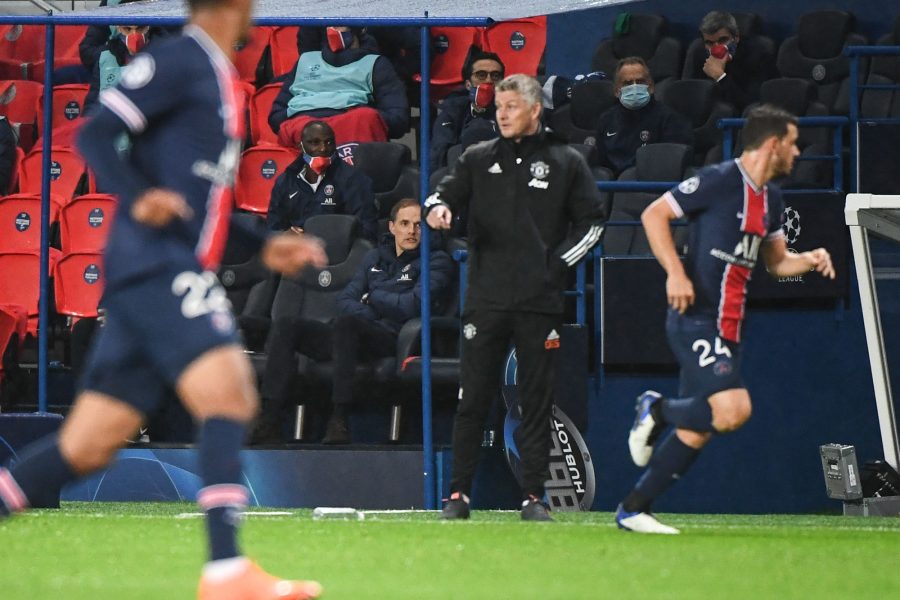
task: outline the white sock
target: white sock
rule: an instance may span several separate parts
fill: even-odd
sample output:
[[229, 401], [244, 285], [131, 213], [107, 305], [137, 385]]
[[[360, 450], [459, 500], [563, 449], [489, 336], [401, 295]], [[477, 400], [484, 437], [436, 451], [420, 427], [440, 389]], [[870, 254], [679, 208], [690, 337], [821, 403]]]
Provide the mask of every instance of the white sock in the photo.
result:
[[232, 578], [240, 574], [249, 566], [250, 562], [246, 557], [242, 556], [232, 558], [212, 561], [207, 562], [203, 568], [203, 577], [215, 582], [221, 582]]

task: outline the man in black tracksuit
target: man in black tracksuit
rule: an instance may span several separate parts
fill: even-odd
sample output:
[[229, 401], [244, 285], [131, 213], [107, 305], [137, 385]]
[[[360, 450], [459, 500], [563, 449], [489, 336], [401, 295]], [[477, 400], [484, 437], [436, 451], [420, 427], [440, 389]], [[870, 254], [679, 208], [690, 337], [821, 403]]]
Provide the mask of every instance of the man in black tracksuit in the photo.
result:
[[523, 520], [551, 520], [542, 499], [548, 471], [552, 393], [564, 304], [563, 295], [567, 269], [577, 263], [600, 238], [609, 208], [603, 206], [587, 164], [578, 152], [540, 128], [541, 88], [535, 79], [524, 75], [513, 75], [498, 83], [496, 96], [497, 118], [502, 138], [475, 145], [465, 152], [425, 205], [424, 214], [430, 227], [444, 229], [450, 227], [453, 212], [468, 208], [468, 284], [462, 321], [463, 333], [460, 398], [454, 425], [452, 494], [441, 516], [454, 519], [469, 518], [469, 495], [478, 457], [485, 418], [497, 395], [501, 365], [511, 340], [516, 346], [519, 368], [519, 390], [523, 415], [520, 442], [523, 472]]
[[[398, 333], [405, 322], [419, 316], [421, 299], [420, 206], [416, 199], [402, 199], [393, 207], [389, 224], [390, 234], [386, 234], [380, 246], [366, 255], [354, 277], [337, 299], [339, 316], [329, 323], [293, 316], [274, 321], [267, 344], [268, 356], [261, 393], [263, 399], [259, 425], [254, 434], [254, 442], [279, 442], [279, 419], [283, 408], [297, 393], [292, 384], [296, 373], [295, 351], [321, 361], [333, 360], [332, 413], [327, 425], [324, 443], [349, 443], [350, 433], [347, 418], [357, 360], [392, 356], [396, 351]], [[453, 275], [453, 264], [448, 254], [435, 248], [430, 253], [430, 288], [435, 309], [446, 299]]]

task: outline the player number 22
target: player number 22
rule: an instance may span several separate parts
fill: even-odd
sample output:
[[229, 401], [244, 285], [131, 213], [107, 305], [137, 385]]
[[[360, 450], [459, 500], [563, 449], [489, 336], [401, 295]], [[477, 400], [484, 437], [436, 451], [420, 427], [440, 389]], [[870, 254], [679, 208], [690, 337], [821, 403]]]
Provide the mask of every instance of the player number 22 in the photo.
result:
[[219, 284], [214, 274], [210, 272], [204, 272], [200, 274], [189, 271], [180, 273], [172, 282], [172, 291], [175, 295], [183, 296], [181, 310], [185, 318], [191, 319], [211, 312], [228, 310], [228, 301], [225, 291]]
[[695, 352], [700, 352], [699, 361], [699, 366], [702, 368], [714, 363], [717, 357], [713, 355], [713, 349], [715, 355], [731, 357], [731, 352], [718, 336], [714, 338], [714, 346], [708, 341], [704, 339], [698, 339], [693, 342], [692, 349]]

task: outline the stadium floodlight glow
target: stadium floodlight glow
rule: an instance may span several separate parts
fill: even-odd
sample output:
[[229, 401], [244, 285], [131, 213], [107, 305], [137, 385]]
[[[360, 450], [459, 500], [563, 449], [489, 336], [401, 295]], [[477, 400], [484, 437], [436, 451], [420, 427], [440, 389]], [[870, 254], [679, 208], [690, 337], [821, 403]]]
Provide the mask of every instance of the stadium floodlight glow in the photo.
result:
[[896, 469], [900, 463], [900, 444], [893, 402], [883, 333], [870, 246], [870, 236], [877, 236], [900, 244], [900, 195], [847, 194], [845, 208], [845, 219], [849, 227], [859, 288], [868, 351], [873, 380], [875, 398], [885, 461]]

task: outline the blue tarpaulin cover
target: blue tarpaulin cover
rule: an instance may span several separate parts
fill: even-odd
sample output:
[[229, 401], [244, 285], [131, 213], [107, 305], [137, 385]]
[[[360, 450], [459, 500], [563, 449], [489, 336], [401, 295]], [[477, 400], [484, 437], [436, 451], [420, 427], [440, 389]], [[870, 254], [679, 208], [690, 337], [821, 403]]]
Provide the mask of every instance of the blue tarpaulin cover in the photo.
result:
[[[319, 22], [380, 21], [386, 24], [421, 24], [426, 14], [431, 19], [491, 20], [498, 21], [538, 15], [561, 13], [633, 2], [635, 0], [518, 0], [512, 1], [464, 0], [256, 0], [255, 19], [264, 24], [270, 20], [293, 19], [309, 19], [310, 23]], [[65, 21], [88, 18], [109, 17], [117, 20], [122, 17], [146, 18], [150, 17], [183, 18], [188, 14], [185, 0], [145, 0], [124, 5], [61, 13], [55, 15]]]

